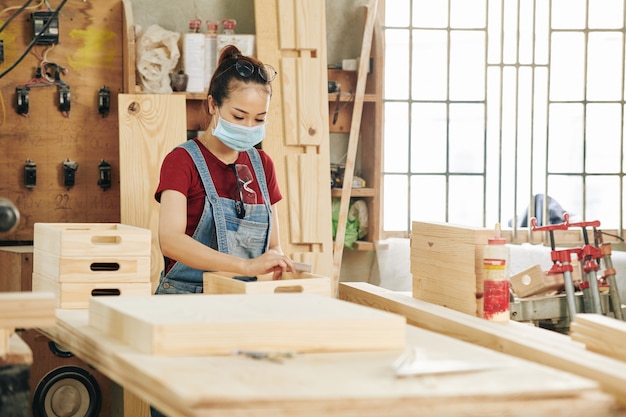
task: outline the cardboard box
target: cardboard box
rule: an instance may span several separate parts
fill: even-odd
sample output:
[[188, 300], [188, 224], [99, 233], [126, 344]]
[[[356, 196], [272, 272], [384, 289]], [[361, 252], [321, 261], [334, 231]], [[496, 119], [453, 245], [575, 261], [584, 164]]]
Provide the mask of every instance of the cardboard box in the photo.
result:
[[272, 280], [272, 274], [267, 274], [256, 277], [256, 281], [246, 281], [235, 278], [236, 274], [220, 272], [207, 272], [203, 274], [204, 293], [215, 294], [260, 294], [283, 293], [309, 293], [327, 296], [331, 296], [331, 278], [303, 272], [283, 274], [283, 279], [279, 280]]

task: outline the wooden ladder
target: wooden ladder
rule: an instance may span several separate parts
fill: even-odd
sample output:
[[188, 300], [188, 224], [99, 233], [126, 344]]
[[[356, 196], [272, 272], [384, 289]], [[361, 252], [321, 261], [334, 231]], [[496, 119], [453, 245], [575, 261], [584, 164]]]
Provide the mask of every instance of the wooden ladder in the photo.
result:
[[365, 24], [362, 42], [356, 87], [350, 131], [347, 150], [346, 162], [340, 199], [340, 203], [333, 254], [333, 287], [336, 294], [338, 286], [344, 247], [346, 226], [354, 174], [354, 169], [358, 146], [364, 98], [370, 59], [371, 47], [377, 12], [378, 0], [370, 0], [367, 7]]

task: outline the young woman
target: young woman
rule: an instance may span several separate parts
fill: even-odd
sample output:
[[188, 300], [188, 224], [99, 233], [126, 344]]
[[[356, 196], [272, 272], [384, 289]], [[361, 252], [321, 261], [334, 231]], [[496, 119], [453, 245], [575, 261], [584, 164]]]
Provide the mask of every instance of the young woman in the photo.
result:
[[178, 146], [165, 158], [161, 168], [160, 181], [155, 197], [160, 203], [159, 240], [165, 263], [156, 294], [199, 293], [203, 291], [202, 272], [207, 271], [224, 271], [250, 277], [272, 272], [274, 279], [280, 279], [283, 271], [294, 272], [293, 262], [283, 254], [280, 246], [276, 203], [282, 198], [276, 179], [273, 163], [268, 155], [255, 147], [264, 138], [271, 93], [271, 82], [276, 76], [276, 70], [251, 57], [244, 56], [234, 45], [223, 48], [208, 90], [208, 111], [211, 116], [210, 127], [202, 136]]

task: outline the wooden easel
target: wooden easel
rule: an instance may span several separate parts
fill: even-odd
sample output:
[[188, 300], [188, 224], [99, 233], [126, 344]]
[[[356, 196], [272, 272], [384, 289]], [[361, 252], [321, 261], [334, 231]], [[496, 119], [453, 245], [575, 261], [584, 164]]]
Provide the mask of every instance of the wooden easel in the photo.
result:
[[361, 125], [362, 113], [373, 35], [377, 12], [378, 0], [370, 0], [367, 9], [367, 13], [361, 49], [356, 88], [354, 99], [353, 112], [348, 143], [345, 169], [340, 199], [340, 204], [333, 255], [333, 289], [335, 293], [338, 287], [339, 278], [341, 267], [345, 237], [346, 225], [349, 207], [357, 151]]

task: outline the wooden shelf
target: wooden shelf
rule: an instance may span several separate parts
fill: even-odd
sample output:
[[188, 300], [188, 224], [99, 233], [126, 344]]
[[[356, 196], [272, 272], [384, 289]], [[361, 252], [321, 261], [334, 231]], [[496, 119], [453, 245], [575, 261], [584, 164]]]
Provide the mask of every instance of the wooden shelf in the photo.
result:
[[[364, 97], [364, 102], [368, 103], [374, 103], [378, 101], [378, 97], [374, 94], [365, 94]], [[349, 94], [344, 92], [343, 94], [342, 92], [339, 100], [343, 103], [346, 102], [350, 102], [354, 100], [353, 96]], [[331, 93], [329, 94], [328, 95], [328, 101], [332, 103], [337, 101], [337, 93]]]
[[[376, 197], [376, 190], [373, 188], [352, 188], [350, 193], [351, 197]], [[331, 197], [340, 197], [342, 190], [339, 188], [332, 188], [331, 191]]]

